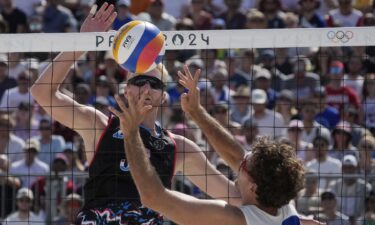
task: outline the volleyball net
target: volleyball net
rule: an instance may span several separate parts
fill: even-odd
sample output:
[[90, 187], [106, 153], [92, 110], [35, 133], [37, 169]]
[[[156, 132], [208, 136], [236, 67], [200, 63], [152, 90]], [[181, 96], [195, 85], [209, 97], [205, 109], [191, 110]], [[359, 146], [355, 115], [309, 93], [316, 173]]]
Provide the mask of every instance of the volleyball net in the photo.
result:
[[[201, 102], [208, 112], [233, 134], [248, 152], [257, 136], [268, 136], [295, 147], [299, 158], [304, 161], [307, 173], [306, 187], [295, 201], [297, 209], [301, 214], [311, 215], [323, 221], [329, 219], [320, 217], [325, 209], [324, 200], [337, 199], [337, 209], [354, 221], [364, 221], [375, 195], [372, 190], [374, 184], [375, 112], [375, 31], [372, 27], [341, 28], [244, 30], [164, 31], [166, 51], [163, 62], [170, 76], [166, 86], [167, 99], [160, 107], [158, 119], [161, 126], [175, 133], [190, 139], [200, 147], [207, 157], [207, 161], [233, 181], [237, 171], [231, 171], [226, 163], [219, 158], [195, 123], [180, 108], [180, 95], [186, 90], [178, 84], [177, 72], [186, 63], [192, 71], [202, 69], [200, 82]], [[0, 218], [5, 218], [16, 206], [16, 196], [19, 185], [32, 189], [34, 194], [34, 206], [50, 223], [63, 210], [60, 206], [69, 193], [83, 194], [82, 187], [87, 177], [87, 166], [82, 139], [74, 132], [50, 118], [33, 99], [27, 89], [60, 51], [78, 52], [83, 51], [88, 52], [74, 63], [60, 89], [82, 104], [89, 105], [109, 115], [108, 106], [115, 106], [114, 94], [122, 93], [126, 85], [127, 72], [117, 65], [110, 51], [113, 44], [115, 31], [104, 33], [0, 34], [0, 72], [1, 116], [0, 125], [5, 145], [1, 146], [2, 152], [0, 178], [4, 180], [1, 191]], [[29, 139], [41, 140], [37, 158], [50, 168], [43, 166], [34, 171], [16, 164], [25, 157], [25, 143], [30, 145]], [[206, 199], [205, 190], [200, 190], [180, 172], [173, 181], [173, 188]], [[217, 176], [213, 174], [202, 174], [202, 176]], [[20, 184], [12, 178], [19, 178]]]

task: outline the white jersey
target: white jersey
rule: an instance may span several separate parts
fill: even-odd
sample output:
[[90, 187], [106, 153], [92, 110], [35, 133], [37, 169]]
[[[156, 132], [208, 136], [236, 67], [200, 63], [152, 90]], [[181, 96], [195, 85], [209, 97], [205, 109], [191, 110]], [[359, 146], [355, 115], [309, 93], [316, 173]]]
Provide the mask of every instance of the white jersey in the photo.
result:
[[273, 216], [263, 211], [257, 207], [253, 205], [251, 205], [241, 206], [240, 208], [244, 215], [246, 220], [246, 224], [249, 225], [266, 225], [264, 224], [271, 225], [300, 225], [300, 222], [298, 214], [296, 210], [293, 206], [289, 204], [284, 206], [279, 209], [277, 215]]

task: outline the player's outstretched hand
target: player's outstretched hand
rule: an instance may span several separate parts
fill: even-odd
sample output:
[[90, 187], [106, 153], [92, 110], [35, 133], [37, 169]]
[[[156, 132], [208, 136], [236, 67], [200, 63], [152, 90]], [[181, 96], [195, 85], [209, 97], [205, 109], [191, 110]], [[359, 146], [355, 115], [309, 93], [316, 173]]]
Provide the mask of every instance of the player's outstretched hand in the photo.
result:
[[97, 12], [96, 13], [97, 8], [97, 4], [93, 5], [88, 16], [86, 18], [81, 27], [80, 32], [104, 32], [108, 30], [117, 16], [117, 14], [114, 10], [114, 6], [105, 2]]
[[126, 106], [123, 100], [116, 94], [115, 98], [121, 110], [121, 112], [111, 107], [110, 106], [109, 110], [120, 119], [120, 125], [121, 129], [125, 136], [138, 131], [140, 125], [144, 120], [147, 113], [152, 109], [152, 105], [145, 105], [144, 103], [148, 93], [148, 90], [142, 93], [140, 99], [136, 99], [131, 95], [127, 95], [128, 102], [128, 106]]
[[199, 80], [201, 72], [200, 68], [195, 72], [194, 77], [192, 75], [187, 65], [184, 65], [184, 73], [180, 71], [178, 71], [179, 81], [180, 84], [188, 90], [188, 93], [185, 93], [181, 95], [181, 105], [184, 112], [189, 114], [191, 117], [193, 113], [197, 112], [200, 107], [200, 91], [198, 87], [197, 87]]

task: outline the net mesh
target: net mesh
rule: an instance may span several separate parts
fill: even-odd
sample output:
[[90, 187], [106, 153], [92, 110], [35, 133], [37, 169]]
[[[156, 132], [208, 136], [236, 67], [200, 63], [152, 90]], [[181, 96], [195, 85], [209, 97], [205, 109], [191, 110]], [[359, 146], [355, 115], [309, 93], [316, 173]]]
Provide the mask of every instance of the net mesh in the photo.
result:
[[[207, 158], [206, 165], [201, 173], [191, 172], [184, 164], [173, 180], [173, 189], [201, 198], [210, 198], [204, 193], [213, 188], [210, 182], [212, 175], [207, 168], [212, 165], [231, 180], [236, 179], [237, 171], [232, 171], [210, 146], [199, 128], [181, 109], [180, 96], [185, 90], [178, 82], [177, 71], [182, 70], [185, 63], [193, 73], [198, 69], [203, 70], [199, 84], [202, 104], [208, 112], [234, 135], [239, 143], [249, 152], [256, 137], [266, 135], [295, 147], [298, 157], [303, 160], [307, 170], [306, 187], [295, 200], [296, 207], [299, 213], [312, 216], [322, 221], [329, 220], [320, 213], [330, 207], [326, 200], [336, 199], [337, 210], [348, 216], [352, 221], [363, 222], [367, 212], [374, 202], [372, 188], [374, 183], [375, 115], [375, 74], [374, 29], [364, 27], [357, 28], [244, 30], [188, 31], [169, 31], [164, 33], [166, 40], [166, 51], [163, 62], [169, 74], [166, 90], [166, 99], [161, 105], [158, 115], [158, 124], [169, 131], [187, 138], [199, 146]], [[0, 35], [0, 74], [1, 80], [0, 87], [1, 167], [0, 219], [4, 219], [21, 204], [16, 199], [18, 186], [30, 188], [33, 193], [33, 209], [39, 216], [29, 220], [45, 221], [49, 223], [63, 213], [67, 196], [83, 201], [82, 197], [68, 194], [77, 193], [83, 196], [83, 186], [87, 179], [89, 163], [84, 152], [94, 152], [93, 148], [85, 148], [82, 138], [74, 131], [54, 120], [48, 115], [58, 108], [90, 106], [106, 115], [110, 115], [107, 106], [116, 106], [114, 94], [123, 92], [126, 87], [127, 72], [117, 65], [110, 53], [114, 32], [103, 33], [33, 34]], [[65, 79], [58, 88], [66, 95], [83, 105], [57, 106], [45, 105], [47, 112], [36, 102], [28, 89], [52, 61], [59, 51], [70, 51], [78, 55], [80, 51], [88, 51], [76, 60], [71, 59], [52, 63], [67, 63], [72, 65]], [[21, 163], [25, 158], [25, 145], [31, 149], [36, 143], [30, 140], [37, 140], [41, 151], [37, 153], [38, 165], [30, 168]], [[205, 183], [205, 188], [199, 189], [191, 180]], [[336, 221], [346, 221], [345, 216], [337, 216]], [[79, 131], [95, 128], [75, 127]], [[226, 199], [229, 194], [228, 188], [225, 196], [214, 196]], [[56, 86], [52, 81], [41, 85]]]

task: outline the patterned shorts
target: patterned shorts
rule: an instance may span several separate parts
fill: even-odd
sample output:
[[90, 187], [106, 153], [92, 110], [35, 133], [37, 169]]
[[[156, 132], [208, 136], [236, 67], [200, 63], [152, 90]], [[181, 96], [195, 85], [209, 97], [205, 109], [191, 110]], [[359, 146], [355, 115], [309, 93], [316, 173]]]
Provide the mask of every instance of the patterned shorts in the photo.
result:
[[150, 209], [143, 207], [138, 207], [133, 204], [129, 202], [125, 202], [120, 204], [111, 204], [104, 207], [100, 207], [81, 211], [78, 215], [75, 225], [80, 225], [163, 225], [163, 219], [161, 215], [154, 211]]

